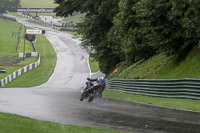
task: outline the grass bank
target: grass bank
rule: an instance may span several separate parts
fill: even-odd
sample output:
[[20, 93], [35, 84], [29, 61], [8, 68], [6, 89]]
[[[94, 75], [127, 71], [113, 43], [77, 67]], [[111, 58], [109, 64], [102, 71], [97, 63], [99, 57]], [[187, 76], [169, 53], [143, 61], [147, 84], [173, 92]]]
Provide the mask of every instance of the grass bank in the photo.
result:
[[174, 56], [167, 56], [163, 54], [158, 54], [152, 57], [147, 60], [143, 60], [139, 61], [136, 63], [131, 65], [125, 62], [121, 62], [116, 68], [108, 77], [110, 79], [135, 79], [133, 78], [142, 79], [169, 79], [190, 78], [200, 78], [200, 48], [197, 46], [193, 46], [184, 50], [179, 54]]
[[7, 133], [120, 133], [119, 131], [115, 131], [99, 129], [89, 127], [85, 127], [68, 125], [64, 125], [56, 123], [41, 121], [24, 117], [16, 115], [7, 114], [3, 113], [0, 113], [0, 132]]

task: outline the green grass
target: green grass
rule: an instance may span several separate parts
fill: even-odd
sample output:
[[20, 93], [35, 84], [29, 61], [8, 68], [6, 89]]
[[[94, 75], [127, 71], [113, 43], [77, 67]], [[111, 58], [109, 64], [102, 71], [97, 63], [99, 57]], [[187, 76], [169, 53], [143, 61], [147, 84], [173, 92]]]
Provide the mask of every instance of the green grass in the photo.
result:
[[22, 0], [20, 1], [21, 3], [21, 7], [24, 8], [53, 8], [57, 5], [55, 3], [54, 5], [54, 0]]
[[76, 15], [67, 17], [62, 20], [65, 21], [73, 21], [74, 24], [76, 24], [80, 22], [84, 19], [85, 15], [86, 14], [78, 14]]
[[196, 111], [200, 112], [200, 100], [183, 99], [173, 98], [165, 98], [155, 97], [147, 96], [137, 95], [125, 93], [120, 92], [116, 91], [109, 90], [105, 90], [103, 94], [106, 97], [108, 97], [120, 99], [129, 101], [140, 102], [150, 104], [166, 107], [170, 107], [172, 108], [188, 110], [192, 111]]
[[121, 133], [118, 131], [106, 130], [102, 129], [98, 129], [89, 127], [85, 127], [69, 125], [64, 125], [56, 123], [41, 121], [24, 117], [16, 115], [7, 114], [3, 113], [0, 113], [0, 133]]
[[7, 67], [2, 66], [0, 67], [5, 68], [6, 72], [7, 73], [1, 73], [0, 75], [0, 79], [3, 79], [8, 76], [12, 73], [21, 68], [22, 67], [17, 67], [5, 66]]
[[21, 68], [24, 66], [27, 66], [25, 65], [30, 64], [37, 61], [37, 58], [25, 58], [25, 60], [20, 62], [21, 63], [15, 64], [20, 66], [1, 66], [1, 68], [5, 68], [6, 72], [7, 73], [1, 73], [0, 75], [0, 79], [2, 79], [8, 76], [12, 73]]
[[38, 59], [39, 58], [27, 57], [29, 58], [24, 58], [24, 61], [22, 61], [16, 65], [20, 65], [24, 66], [28, 64], [30, 64], [37, 61]]
[[89, 62], [92, 74], [93, 73], [97, 72], [101, 69], [99, 69], [99, 65], [97, 61], [95, 61], [93, 57], [90, 57], [89, 60]]
[[142, 60], [134, 64], [130, 65], [129, 65], [125, 62], [121, 62], [109, 77], [109, 79], [132, 79], [136, 78], [145, 79], [169, 79], [190, 78], [200, 78], [200, 50], [197, 46], [194, 46], [187, 54], [184, 51], [178, 55], [174, 56], [167, 56], [163, 54], [158, 54], [145, 61]]
[[160, 79], [165, 78], [163, 79], [167, 79], [172, 78], [172, 79], [179, 78], [200, 78], [200, 48], [198, 46], [194, 46], [191, 50], [192, 51], [186, 52], [185, 50], [180, 54], [177, 57], [173, 58], [164, 64], [163, 68], [161, 68], [158, 72], [158, 76], [156, 76]]
[[56, 58], [56, 53], [54, 49], [50, 43], [46, 38], [45, 35], [37, 35], [37, 40], [36, 47], [38, 51], [41, 55], [41, 63], [39, 67], [28, 72], [27, 73], [20, 76], [7, 85], [5, 86], [8, 87], [28, 87], [37, 86], [42, 84], [48, 81], [48, 80], [52, 74], [54, 70], [54, 68], [56, 64], [57, 56]]
[[[23, 28], [21, 34], [20, 33], [21, 40], [19, 46], [19, 50], [20, 51], [16, 51], [16, 47], [17, 45], [18, 39], [17, 39], [20, 26], [20, 24], [12, 21], [0, 19], [0, 33], [1, 37], [0, 42], [0, 54], [5, 55], [5, 54], [10, 55], [17, 55], [18, 53], [19, 52], [23, 52], [24, 40], [23, 38], [25, 30], [24, 26], [21, 28]], [[30, 42], [28, 41], [26, 41], [26, 51], [29, 52], [33, 51], [33, 49]], [[15, 35], [15, 36], [12, 35], [16, 34]]]

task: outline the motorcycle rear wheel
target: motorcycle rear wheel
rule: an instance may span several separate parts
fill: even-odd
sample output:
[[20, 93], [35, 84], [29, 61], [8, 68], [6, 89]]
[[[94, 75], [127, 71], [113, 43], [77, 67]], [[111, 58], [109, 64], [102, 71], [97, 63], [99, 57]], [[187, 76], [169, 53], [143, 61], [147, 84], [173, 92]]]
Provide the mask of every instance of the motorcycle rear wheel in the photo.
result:
[[96, 91], [94, 91], [94, 92], [89, 94], [87, 102], [88, 101], [89, 102], [93, 101], [94, 97], [95, 99]]

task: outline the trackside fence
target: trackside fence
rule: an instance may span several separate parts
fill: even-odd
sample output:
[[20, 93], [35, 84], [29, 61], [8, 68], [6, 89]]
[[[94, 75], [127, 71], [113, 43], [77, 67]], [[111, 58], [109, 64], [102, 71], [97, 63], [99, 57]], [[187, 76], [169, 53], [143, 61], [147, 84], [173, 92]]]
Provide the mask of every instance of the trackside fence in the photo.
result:
[[106, 81], [107, 85], [107, 89], [119, 91], [127, 93], [137, 94], [151, 96], [165, 97], [172, 98], [181, 98], [196, 99], [200, 100], [200, 79], [194, 79], [187, 78], [183, 79], [168, 79], [170, 80], [164, 79], [122, 79], [108, 80]]
[[0, 81], [0, 87], [2, 87], [6, 85], [10, 82], [15, 79], [19, 76], [33, 69], [38, 67], [40, 64], [40, 56], [39, 54], [39, 58], [36, 62], [23, 67], [24, 68], [19, 69], [8, 76], [1, 80]]

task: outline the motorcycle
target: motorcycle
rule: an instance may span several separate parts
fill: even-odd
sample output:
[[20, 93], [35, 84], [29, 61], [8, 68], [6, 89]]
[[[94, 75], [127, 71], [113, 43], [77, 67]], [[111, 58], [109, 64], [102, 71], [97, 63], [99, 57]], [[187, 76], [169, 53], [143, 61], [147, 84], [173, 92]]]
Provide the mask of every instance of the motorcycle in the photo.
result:
[[86, 82], [86, 86], [81, 90], [82, 93], [80, 97], [80, 101], [83, 101], [84, 99], [88, 101], [89, 102], [94, 101], [92, 100], [96, 97], [100, 84], [96, 82]]

